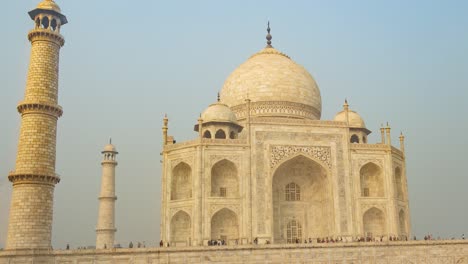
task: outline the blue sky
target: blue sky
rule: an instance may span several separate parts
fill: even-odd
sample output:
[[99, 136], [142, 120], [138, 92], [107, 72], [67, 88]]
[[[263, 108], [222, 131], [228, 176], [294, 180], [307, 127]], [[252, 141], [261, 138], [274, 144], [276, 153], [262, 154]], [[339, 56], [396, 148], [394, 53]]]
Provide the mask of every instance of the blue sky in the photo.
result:
[[[63, 181], [56, 186], [53, 243], [58, 249], [68, 243], [74, 246], [94, 245], [100, 175], [100, 151], [111, 136], [120, 153], [117, 180], [117, 241], [125, 245], [130, 241], [145, 241], [147, 245], [156, 244], [159, 238], [161, 126], [164, 113], [170, 117], [169, 131], [179, 142], [197, 136], [192, 130], [199, 114], [213, 101], [228, 75], [251, 55], [265, 46], [266, 22], [271, 21], [273, 45], [310, 71], [320, 87], [323, 105], [322, 119], [331, 119], [341, 108], [344, 98], [348, 98], [351, 108], [359, 112], [372, 132], [371, 142], [378, 141], [380, 123], [390, 122], [394, 143], [400, 131], [406, 134], [407, 166], [412, 227], [418, 238], [429, 232], [435, 236], [450, 237], [468, 233], [468, 197], [466, 193], [468, 178], [464, 165], [468, 163], [468, 136], [468, 104], [468, 30], [468, 1], [177, 1], [82, 1], [57, 1], [70, 22], [61, 29], [67, 41], [61, 53], [59, 100], [64, 109], [64, 116], [58, 121], [57, 170]], [[39, 2], [35, 0], [7, 1], [2, 5], [4, 26], [0, 30], [2, 37], [0, 53], [0, 85], [2, 92], [0, 99], [0, 247], [4, 246], [11, 185], [7, 179], [8, 172], [14, 168], [20, 117], [14, 107], [23, 98], [30, 48], [25, 34], [34, 26], [27, 14]]]

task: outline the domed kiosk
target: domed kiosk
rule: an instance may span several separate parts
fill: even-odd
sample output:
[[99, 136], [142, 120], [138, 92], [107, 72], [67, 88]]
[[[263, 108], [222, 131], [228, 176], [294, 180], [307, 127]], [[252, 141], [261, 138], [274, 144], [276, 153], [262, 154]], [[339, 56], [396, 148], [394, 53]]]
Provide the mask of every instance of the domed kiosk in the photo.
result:
[[[203, 138], [227, 139], [226, 138], [232, 139], [236, 139], [241, 131], [243, 127], [238, 124], [237, 119], [235, 115], [232, 111], [227, 105], [220, 102], [219, 97], [217, 102], [210, 105], [201, 115], [201, 124], [195, 124], [194, 130], [202, 133]], [[200, 126], [202, 126], [202, 131], [200, 131]]]

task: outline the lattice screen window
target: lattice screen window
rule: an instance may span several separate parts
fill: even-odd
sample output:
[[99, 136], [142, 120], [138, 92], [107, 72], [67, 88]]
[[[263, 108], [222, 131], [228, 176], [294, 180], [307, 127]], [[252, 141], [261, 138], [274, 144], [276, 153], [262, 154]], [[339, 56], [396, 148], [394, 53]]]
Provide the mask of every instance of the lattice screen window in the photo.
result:
[[227, 189], [224, 187], [220, 187], [220, 197], [226, 197], [227, 195]]
[[300, 195], [301, 197], [300, 190], [300, 186], [294, 183], [290, 183], [286, 185], [285, 192], [285, 200], [288, 201], [300, 201]]
[[296, 240], [302, 241], [302, 228], [301, 224], [297, 221], [295, 220], [291, 220], [287, 225], [287, 243], [296, 243]]

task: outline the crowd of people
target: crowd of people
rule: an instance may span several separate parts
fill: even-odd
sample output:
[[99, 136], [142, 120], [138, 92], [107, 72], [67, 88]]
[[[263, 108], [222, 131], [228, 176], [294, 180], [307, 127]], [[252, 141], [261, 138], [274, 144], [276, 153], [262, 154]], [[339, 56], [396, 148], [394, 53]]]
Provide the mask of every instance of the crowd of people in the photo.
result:
[[[365, 236], [357, 236], [352, 238], [350, 237], [326, 237], [313, 239], [311, 238], [305, 239], [303, 240], [298, 238], [287, 243], [291, 244], [311, 244], [334, 243], [357, 242], [366, 242], [407, 241], [409, 240], [407, 236], [381, 236], [377, 237]], [[207, 246], [224, 246], [229, 244], [223, 239], [212, 239], [207, 242]], [[436, 239], [435, 239], [432, 234], [424, 235], [424, 240], [441, 240], [440, 236]], [[170, 243], [161, 240], [159, 244], [160, 247], [170, 247]], [[137, 242], [136, 248], [146, 248], [145, 242]], [[259, 245], [259, 239], [255, 237], [251, 244]], [[96, 247], [90, 246], [85, 247], [79, 247], [76, 249], [93, 249]], [[135, 248], [133, 242], [129, 242], [128, 248]], [[265, 240], [262, 244], [271, 244], [270, 240]], [[233, 245], [237, 245], [239, 244], [238, 240], [233, 240]], [[121, 248], [120, 244], [116, 244], [113, 248]], [[462, 234], [460, 239], [465, 240], [465, 236], [466, 235]], [[67, 244], [65, 249], [69, 250], [71, 245]], [[417, 239], [415, 235], [412, 240], [416, 241]], [[454, 240], [455, 236], [450, 239]]]

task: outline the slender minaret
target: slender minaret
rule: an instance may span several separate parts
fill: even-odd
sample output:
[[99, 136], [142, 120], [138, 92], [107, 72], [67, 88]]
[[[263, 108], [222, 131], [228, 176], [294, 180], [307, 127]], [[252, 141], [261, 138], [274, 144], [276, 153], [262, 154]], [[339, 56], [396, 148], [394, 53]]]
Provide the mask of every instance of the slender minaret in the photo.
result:
[[114, 238], [116, 230], [115, 225], [115, 202], [117, 198], [115, 195], [115, 168], [117, 165], [116, 156], [118, 153], [110, 141], [108, 145], [107, 144], [102, 152], [103, 156], [102, 167], [102, 171], [101, 190], [99, 198], [99, 206], [98, 219], [96, 231], [96, 248], [98, 249], [113, 248], [114, 244]]
[[24, 100], [16, 107], [21, 116], [21, 124], [15, 170], [11, 172], [8, 177], [13, 185], [6, 246], [6, 250], [23, 249], [51, 249], [54, 187], [61, 180], [55, 171], [57, 119], [62, 115], [62, 109], [58, 103], [59, 50], [64, 44], [64, 39], [60, 32], [61, 26], [67, 23], [66, 17], [62, 15], [59, 7], [53, 0], [44, 0], [33, 10], [28, 13], [35, 24], [34, 29], [29, 32], [28, 38], [31, 43], [31, 53]]

